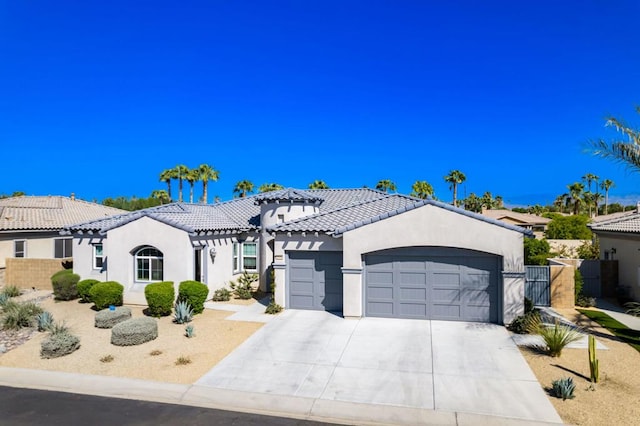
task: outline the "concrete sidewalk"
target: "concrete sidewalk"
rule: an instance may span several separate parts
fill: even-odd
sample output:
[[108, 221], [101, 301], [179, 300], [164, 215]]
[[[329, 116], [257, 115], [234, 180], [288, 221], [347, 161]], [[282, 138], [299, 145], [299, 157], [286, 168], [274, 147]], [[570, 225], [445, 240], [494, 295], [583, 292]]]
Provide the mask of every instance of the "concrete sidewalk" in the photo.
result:
[[597, 308], [621, 323], [634, 330], [640, 331], [640, 317], [636, 317], [625, 313], [625, 309], [609, 301], [598, 298], [596, 306]]
[[176, 404], [277, 416], [342, 424], [381, 425], [481, 425], [526, 426], [557, 424], [483, 415], [446, 411], [323, 400], [311, 398], [271, 395], [267, 394], [216, 389], [206, 386], [177, 384], [111, 377], [47, 371], [0, 367], [0, 385], [4, 386], [46, 390]]

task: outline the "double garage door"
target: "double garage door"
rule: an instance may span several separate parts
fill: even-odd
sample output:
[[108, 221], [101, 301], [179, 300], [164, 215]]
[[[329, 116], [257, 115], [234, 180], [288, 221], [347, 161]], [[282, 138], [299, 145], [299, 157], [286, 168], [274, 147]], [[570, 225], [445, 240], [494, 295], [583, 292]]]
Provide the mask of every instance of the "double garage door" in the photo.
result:
[[[366, 316], [380, 317], [498, 322], [498, 287], [499, 257], [468, 250], [438, 247], [385, 250], [365, 256], [364, 287], [364, 308]], [[343, 307], [342, 252], [317, 252], [291, 251], [288, 257], [288, 306], [295, 309], [325, 310], [339, 312]]]
[[366, 282], [366, 315], [383, 317], [494, 322], [498, 322], [498, 283], [499, 257], [463, 249], [431, 247], [427, 248], [396, 249], [367, 255], [365, 260], [366, 266], [365, 278]]

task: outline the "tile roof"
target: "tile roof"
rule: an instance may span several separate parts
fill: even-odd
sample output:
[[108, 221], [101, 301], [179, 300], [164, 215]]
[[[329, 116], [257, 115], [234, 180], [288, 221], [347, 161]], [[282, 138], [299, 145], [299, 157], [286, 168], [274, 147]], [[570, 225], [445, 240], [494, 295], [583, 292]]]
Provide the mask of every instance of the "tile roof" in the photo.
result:
[[601, 231], [607, 232], [630, 233], [640, 233], [640, 213], [636, 213], [638, 212], [620, 217], [611, 219], [611, 220], [588, 224], [587, 226], [596, 232]]
[[290, 202], [299, 201], [310, 203], [318, 203], [324, 200], [321, 196], [302, 190], [291, 188], [286, 188], [286, 189], [271, 191], [259, 194], [254, 197], [256, 204], [275, 202], [286, 201]]
[[107, 217], [123, 213], [123, 210], [118, 209], [94, 203], [62, 196], [20, 196], [0, 199], [0, 231], [51, 230], [60, 230], [75, 223]]
[[[286, 189], [275, 197], [291, 197], [295, 200], [322, 200], [317, 214], [268, 228], [272, 231], [295, 232], [311, 231], [328, 233], [337, 236], [351, 229], [425, 205], [430, 204], [526, 234], [530, 232], [521, 228], [488, 218], [432, 200], [422, 200], [399, 194], [389, 194], [366, 188], [356, 189], [298, 190]], [[260, 203], [270, 198], [260, 194], [219, 203], [207, 205], [197, 204], [177, 203], [145, 209], [95, 221], [89, 221], [68, 227], [67, 231], [96, 231], [102, 233], [143, 217], [149, 217], [193, 234], [213, 232], [240, 232], [260, 229]], [[288, 198], [275, 198], [274, 200], [285, 200]]]
[[481, 214], [484, 216], [494, 219], [500, 220], [506, 218], [525, 224], [533, 225], [535, 224], [542, 225], [550, 223], [551, 219], [532, 214], [515, 212], [510, 210], [504, 209], [490, 209], [488, 210], [484, 210]]

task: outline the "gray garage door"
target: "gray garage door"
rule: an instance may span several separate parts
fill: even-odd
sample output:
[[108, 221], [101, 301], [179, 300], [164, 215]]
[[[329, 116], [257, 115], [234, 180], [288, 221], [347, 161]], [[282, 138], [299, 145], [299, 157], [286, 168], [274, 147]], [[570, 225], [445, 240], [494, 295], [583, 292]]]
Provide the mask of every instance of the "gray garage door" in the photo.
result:
[[498, 257], [468, 250], [430, 247], [424, 248], [397, 249], [378, 252], [366, 256], [366, 315], [383, 317], [498, 322], [498, 276], [499, 266]]
[[342, 312], [343, 305], [342, 256], [342, 252], [315, 252], [293, 251], [288, 253], [289, 257], [288, 263], [289, 267], [289, 307], [297, 309], [323, 310], [337, 312]]

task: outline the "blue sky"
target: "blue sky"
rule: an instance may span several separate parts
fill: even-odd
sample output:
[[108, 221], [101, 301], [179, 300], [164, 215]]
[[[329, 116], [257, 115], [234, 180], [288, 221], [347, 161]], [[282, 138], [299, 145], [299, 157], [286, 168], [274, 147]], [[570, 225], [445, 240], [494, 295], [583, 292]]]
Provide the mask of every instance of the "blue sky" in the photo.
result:
[[449, 201], [452, 195], [442, 177], [455, 168], [468, 176], [460, 195], [490, 191], [512, 205], [548, 203], [588, 172], [617, 183], [610, 196], [633, 203], [640, 198], [640, 175], [583, 152], [586, 139], [618, 136], [604, 125], [606, 116], [614, 115], [640, 127], [635, 107], [640, 104], [640, 40], [637, 32], [640, 4], [636, 1], [369, 1], [120, 1], [98, 2], [60, 1], [0, 1], [0, 144], [3, 154], [0, 194], [21, 190], [31, 195], [75, 195], [88, 201], [123, 195], [144, 197], [165, 186], [157, 180], [160, 172], [177, 164], [210, 164], [220, 171], [220, 181], [210, 184], [209, 197], [231, 198], [233, 185], [242, 179], [301, 187], [318, 178], [335, 187], [374, 186], [379, 179], [392, 179], [407, 194], [415, 180], [426, 180], [434, 186], [437, 198]]

